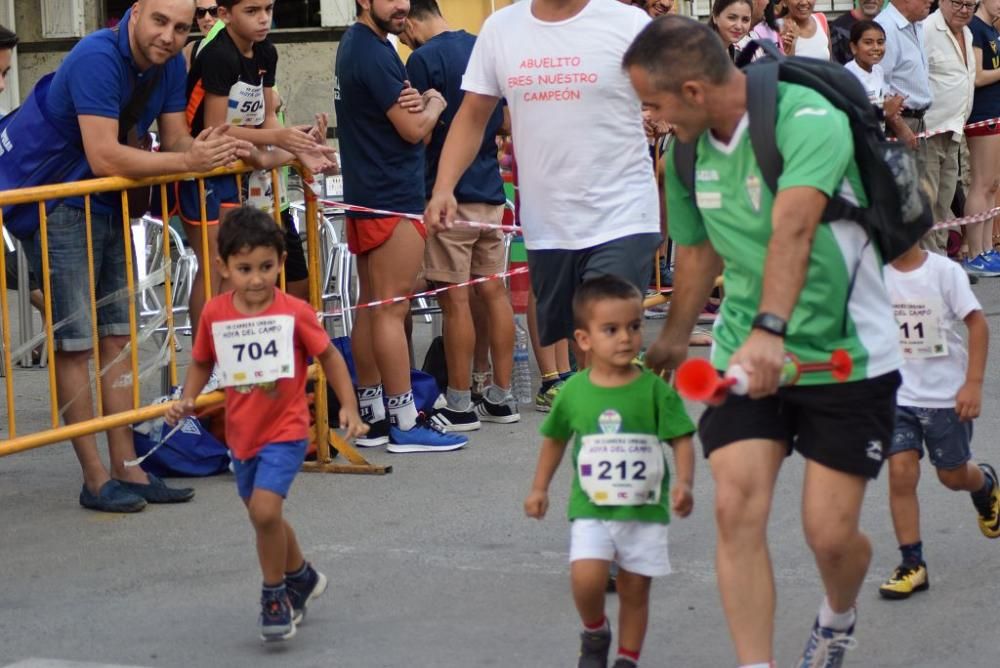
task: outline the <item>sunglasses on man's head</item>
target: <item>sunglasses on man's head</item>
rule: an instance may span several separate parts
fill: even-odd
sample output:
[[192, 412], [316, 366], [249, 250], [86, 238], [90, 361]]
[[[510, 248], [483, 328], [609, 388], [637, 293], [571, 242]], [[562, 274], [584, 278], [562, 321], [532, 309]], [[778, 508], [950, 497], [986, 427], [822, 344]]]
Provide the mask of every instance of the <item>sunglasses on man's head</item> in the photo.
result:
[[213, 18], [217, 18], [218, 12], [218, 6], [214, 5], [206, 8], [196, 8], [195, 17], [200, 20], [207, 14], [211, 15]]

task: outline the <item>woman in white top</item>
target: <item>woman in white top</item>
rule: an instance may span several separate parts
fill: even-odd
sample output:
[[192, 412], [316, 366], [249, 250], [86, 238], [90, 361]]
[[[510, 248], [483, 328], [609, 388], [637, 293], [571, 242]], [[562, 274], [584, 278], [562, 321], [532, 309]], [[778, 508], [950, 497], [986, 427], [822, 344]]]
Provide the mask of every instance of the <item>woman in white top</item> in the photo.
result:
[[815, 0], [789, 0], [787, 3], [788, 13], [781, 23], [781, 32], [784, 51], [787, 55], [802, 56], [830, 60], [830, 46], [829, 29], [825, 15], [818, 12], [814, 13]]

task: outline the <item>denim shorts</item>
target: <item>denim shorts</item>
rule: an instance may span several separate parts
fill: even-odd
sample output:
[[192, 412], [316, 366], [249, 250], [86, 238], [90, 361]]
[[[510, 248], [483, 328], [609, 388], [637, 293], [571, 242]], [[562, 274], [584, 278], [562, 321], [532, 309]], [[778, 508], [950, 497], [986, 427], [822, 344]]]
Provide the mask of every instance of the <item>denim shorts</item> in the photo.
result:
[[247, 460], [232, 459], [239, 494], [242, 499], [249, 499], [255, 489], [263, 489], [279, 495], [286, 498], [291, 486], [304, 461], [307, 448], [306, 440], [270, 443], [264, 446], [255, 457]]
[[908, 450], [916, 450], [922, 459], [925, 445], [932, 464], [939, 469], [950, 470], [960, 467], [972, 459], [970, 446], [973, 430], [973, 421], [960, 421], [957, 413], [954, 408], [926, 408], [906, 406], [898, 406], [896, 413], [896, 424], [891, 446], [888, 453], [889, 456]]
[[[57, 349], [70, 352], [89, 350], [93, 345], [90, 303], [91, 299], [87, 266], [86, 227], [84, 211], [61, 203], [47, 215], [47, 222], [53, 322], [56, 327], [54, 334]], [[96, 298], [98, 302], [107, 297], [109, 301], [97, 309], [98, 337], [129, 335], [129, 304], [127, 290], [124, 229], [119, 217], [91, 212]], [[23, 242], [35, 275], [42, 278], [41, 238], [39, 230], [32, 238]], [[136, 258], [130, 242], [134, 268]]]

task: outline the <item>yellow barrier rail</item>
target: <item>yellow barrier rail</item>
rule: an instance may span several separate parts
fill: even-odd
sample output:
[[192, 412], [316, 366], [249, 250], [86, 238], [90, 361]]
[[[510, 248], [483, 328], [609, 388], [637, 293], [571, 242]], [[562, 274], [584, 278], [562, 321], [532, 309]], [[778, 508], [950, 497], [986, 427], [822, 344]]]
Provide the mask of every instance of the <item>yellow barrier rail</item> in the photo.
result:
[[[205, 179], [225, 175], [241, 175], [253, 169], [242, 162], [209, 172], [172, 174], [142, 179], [112, 177], [4, 191], [0, 192], [0, 207], [37, 204], [39, 211], [39, 237], [42, 265], [42, 285], [47, 351], [51, 428], [30, 434], [18, 436], [11, 340], [11, 321], [7, 291], [5, 255], [0, 252], [0, 311], [8, 425], [8, 439], [0, 441], [0, 457], [160, 417], [166, 410], [166, 404], [142, 406], [137, 313], [137, 289], [132, 250], [132, 233], [127, 190], [159, 185], [161, 210], [153, 213], [163, 221], [164, 302], [170, 385], [176, 385], [179, 379], [175, 347], [174, 300], [172, 280], [167, 185], [184, 180], [197, 180], [200, 200], [201, 218], [200, 231], [202, 254], [198, 261], [201, 268], [206, 301], [212, 297], [211, 266], [205, 193]], [[83, 197], [88, 264], [89, 310], [93, 348], [96, 417], [60, 427], [60, 398], [57, 391], [48, 222], [46, 203], [73, 197]], [[98, 320], [91, 209], [92, 195], [120, 191], [125, 247], [125, 268], [129, 317], [128, 383], [131, 387], [131, 409], [106, 414], [102, 375], [121, 362], [118, 358], [102, 362]], [[306, 463], [304, 470], [311, 471], [385, 474], [392, 468], [370, 464], [357, 450], [329, 428], [327, 383], [321, 368], [309, 370], [316, 376], [314, 433], [318, 460]], [[306, 169], [294, 164], [302, 179], [305, 206], [309, 301], [317, 311], [322, 310], [319, 253], [319, 214], [317, 199], [310, 186], [314, 178]], [[281, 196], [278, 169], [271, 170], [274, 219], [281, 226]], [[203, 407], [221, 403], [223, 395], [217, 392], [199, 397], [197, 405]], [[333, 451], [343, 455], [347, 463], [334, 463]], [[285, 288], [285, 276], [282, 270], [280, 288]], [[124, 376], [111, 380], [116, 388]]]

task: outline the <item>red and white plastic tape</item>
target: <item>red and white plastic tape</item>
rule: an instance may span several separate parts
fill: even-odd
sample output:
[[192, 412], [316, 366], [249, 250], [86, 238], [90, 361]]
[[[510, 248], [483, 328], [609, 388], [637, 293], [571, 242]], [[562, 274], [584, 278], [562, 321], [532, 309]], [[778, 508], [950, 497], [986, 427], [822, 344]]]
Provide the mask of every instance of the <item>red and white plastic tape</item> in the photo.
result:
[[[320, 204], [342, 210], [375, 215], [398, 217], [423, 222], [423, 215], [417, 214], [405, 213], [373, 208], [327, 199], [318, 199]], [[458, 226], [482, 229], [494, 229], [507, 233], [520, 234], [522, 229], [518, 226], [502, 225], [475, 221], [455, 220], [454, 224]]]
[[448, 285], [435, 289], [408, 295], [379, 300], [352, 306], [347, 309], [320, 313], [320, 317], [340, 317], [345, 310], [357, 310], [393, 304], [420, 298], [433, 297], [452, 289], [471, 286], [528, 272], [526, 265], [511, 270], [473, 279], [462, 283]]

